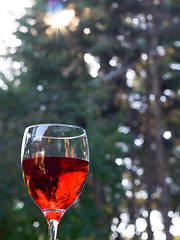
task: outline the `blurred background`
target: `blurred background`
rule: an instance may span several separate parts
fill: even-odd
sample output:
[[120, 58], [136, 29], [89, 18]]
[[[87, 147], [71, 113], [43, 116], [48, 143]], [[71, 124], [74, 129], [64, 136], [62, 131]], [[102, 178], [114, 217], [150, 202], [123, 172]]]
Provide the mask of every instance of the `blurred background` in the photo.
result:
[[20, 163], [20, 149], [24, 128], [35, 123], [63, 123], [79, 125], [87, 130], [90, 148], [90, 170], [85, 188], [77, 202], [64, 215], [59, 227], [58, 239], [65, 240], [131, 240], [176, 240], [180, 239], [180, 186], [180, 87], [180, 5], [178, 0], [69, 0], [25, 0], [0, 0], [0, 148], [0, 240], [48, 240], [46, 221], [42, 213], [29, 197], [23, 182]]

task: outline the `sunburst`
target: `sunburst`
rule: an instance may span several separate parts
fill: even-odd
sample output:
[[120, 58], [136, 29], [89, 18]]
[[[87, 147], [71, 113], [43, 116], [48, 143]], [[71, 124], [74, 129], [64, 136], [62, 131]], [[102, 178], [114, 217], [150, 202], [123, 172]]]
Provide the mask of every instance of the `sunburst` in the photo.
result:
[[75, 15], [75, 11], [72, 9], [69, 9], [65, 10], [59, 10], [52, 13], [48, 13], [45, 19], [46, 24], [50, 26], [51, 30], [56, 31], [61, 30], [61, 31], [65, 29], [65, 27], [69, 25], [73, 19]]

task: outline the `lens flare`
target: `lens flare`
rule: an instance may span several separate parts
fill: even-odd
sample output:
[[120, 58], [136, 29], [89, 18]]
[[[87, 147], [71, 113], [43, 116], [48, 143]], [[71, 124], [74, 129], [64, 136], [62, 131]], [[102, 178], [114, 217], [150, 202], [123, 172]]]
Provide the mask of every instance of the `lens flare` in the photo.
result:
[[64, 36], [69, 36], [70, 39], [70, 35], [68, 30], [67, 27], [68, 26], [71, 31], [72, 29], [72, 28], [76, 27], [78, 21], [76, 20], [78, 19], [75, 15], [74, 5], [72, 4], [70, 4], [64, 8], [63, 4], [56, 0], [49, 0], [48, 3], [47, 9], [47, 13], [44, 19], [45, 24], [49, 27], [47, 29], [46, 31], [47, 35], [52, 35], [55, 33], [58, 35], [60, 31]]
[[51, 26], [55, 29], [60, 29], [66, 26], [70, 23], [73, 18], [75, 14], [75, 11], [72, 9], [68, 9], [70, 10], [65, 10], [59, 11], [59, 10], [55, 12], [52, 14], [48, 14], [47, 18], [46, 19], [47, 24]]

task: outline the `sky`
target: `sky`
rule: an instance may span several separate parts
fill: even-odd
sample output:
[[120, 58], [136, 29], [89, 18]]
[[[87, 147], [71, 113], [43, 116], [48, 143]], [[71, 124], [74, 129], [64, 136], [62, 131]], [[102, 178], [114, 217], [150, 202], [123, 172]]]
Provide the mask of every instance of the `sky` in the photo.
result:
[[31, 0], [5, 0], [0, 0], [0, 54], [4, 54], [7, 46], [13, 46], [17, 44], [17, 42], [15, 38], [16, 37], [12, 35], [12, 32], [16, 30], [17, 25], [18, 24], [14, 22], [15, 18], [21, 17], [25, 12], [25, 8], [28, 7], [30, 7], [32, 5]]
[[[19, 45], [20, 45], [20, 40], [17, 40], [15, 36], [12, 34], [16, 29], [18, 25], [15, 21], [15, 19], [21, 17], [25, 12], [25, 8], [32, 6], [32, 4], [31, 0], [0, 0], [0, 56], [6, 54], [6, 51], [7, 47], [15, 47]], [[0, 58], [0, 72], [3, 72], [9, 79], [12, 77], [10, 69], [11, 62], [9, 61], [5, 61], [1, 56]], [[6, 85], [3, 84], [2, 80], [0, 80], [0, 87], [5, 89], [6, 91]]]

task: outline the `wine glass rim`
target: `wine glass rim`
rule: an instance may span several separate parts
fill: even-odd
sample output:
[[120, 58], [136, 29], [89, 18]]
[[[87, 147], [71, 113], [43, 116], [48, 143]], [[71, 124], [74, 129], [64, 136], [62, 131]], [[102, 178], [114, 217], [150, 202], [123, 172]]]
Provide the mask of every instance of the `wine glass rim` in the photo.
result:
[[[74, 129], [78, 129], [82, 131], [82, 134], [78, 134], [74, 136], [67, 136], [59, 137], [55, 136], [57, 137], [49, 136], [41, 136], [42, 138], [46, 138], [61, 139], [72, 139], [79, 138], [85, 136], [86, 136], [86, 130], [83, 128], [79, 126], [75, 125], [66, 124], [56, 123], [39, 123], [41, 124], [37, 124], [31, 125], [25, 128], [25, 131], [29, 131], [28, 130], [37, 126], [54, 126], [65, 127]], [[35, 136], [39, 136], [41, 135], [35, 134], [31, 134]]]

